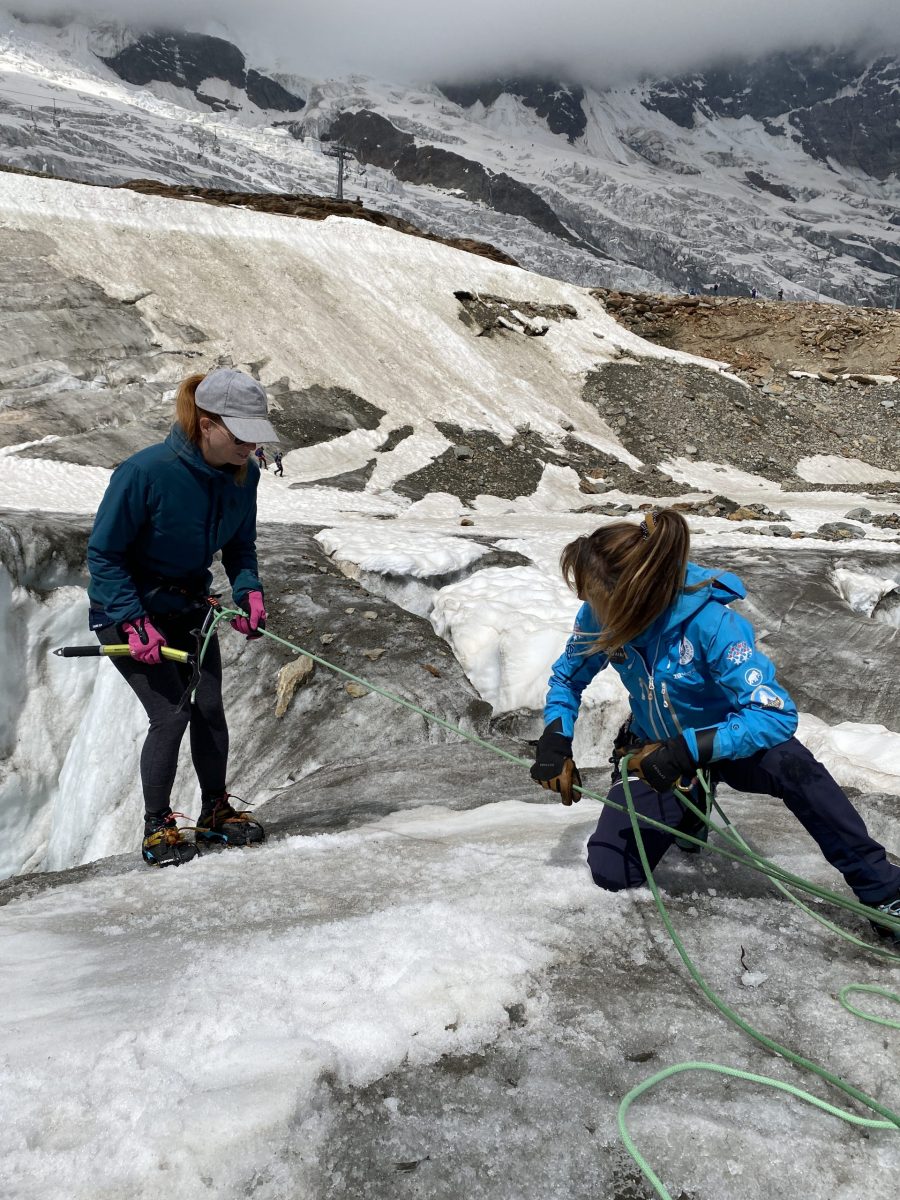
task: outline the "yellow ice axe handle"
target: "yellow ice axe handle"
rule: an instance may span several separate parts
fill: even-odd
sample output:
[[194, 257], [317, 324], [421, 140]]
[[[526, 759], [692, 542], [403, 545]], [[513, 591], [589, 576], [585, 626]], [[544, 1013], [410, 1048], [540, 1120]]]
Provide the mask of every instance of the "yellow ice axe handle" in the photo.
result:
[[[99, 645], [93, 646], [72, 646], [59, 648], [53, 651], [55, 655], [63, 657], [122, 657], [131, 655], [128, 644], [113, 644]], [[193, 663], [193, 657], [189, 652], [172, 648], [164, 645], [161, 649], [161, 655], [164, 659], [188, 665]]]

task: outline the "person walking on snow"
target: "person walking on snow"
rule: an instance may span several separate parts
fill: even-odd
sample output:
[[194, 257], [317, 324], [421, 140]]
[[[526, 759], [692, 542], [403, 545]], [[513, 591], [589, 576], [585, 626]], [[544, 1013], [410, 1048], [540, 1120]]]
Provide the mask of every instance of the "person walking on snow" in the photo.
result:
[[[266, 616], [255, 545], [259, 470], [249, 457], [258, 440], [277, 441], [279, 437], [267, 418], [267, 396], [258, 381], [237, 370], [226, 368], [186, 378], [176, 395], [176, 421], [164, 443], [141, 450], [116, 467], [98, 510], [88, 545], [90, 626], [102, 644], [128, 642], [130, 657], [111, 659], [144, 707], [150, 724], [139, 761], [145, 810], [142, 855], [146, 862], [161, 867], [186, 862], [197, 854], [196, 840], [238, 845], [261, 841], [262, 826], [231, 806], [226, 786], [229, 739], [222, 699], [222, 664], [216, 635], [209, 640], [194, 701], [182, 703], [192, 675], [187, 667], [160, 657], [163, 646], [194, 651], [193, 631], [204, 621], [212, 578], [209, 567], [218, 550], [230, 582], [234, 604], [249, 614], [230, 623], [249, 639], [260, 637]], [[170, 804], [181, 741], [189, 726], [192, 761], [202, 791], [195, 843], [186, 840]]]
[[282, 454], [276, 450], [273, 456], [275, 467], [274, 475], [281, 476], [284, 474], [283, 469]]
[[[776, 678], [775, 666], [755, 645], [751, 624], [728, 606], [747, 594], [734, 574], [708, 571], [690, 562], [687, 521], [673, 509], [648, 514], [640, 525], [616, 521], [568, 544], [560, 557], [563, 576], [583, 602], [564, 653], [553, 665], [545, 711], [546, 726], [538, 743], [532, 778], [571, 805], [581, 781], [572, 756], [572, 741], [582, 693], [597, 673], [612, 664], [628, 691], [632, 713], [615, 740], [613, 761], [630, 753], [628, 771], [637, 776], [632, 792], [636, 812], [693, 835], [705, 828], [672, 791], [679, 779], [699, 797], [696, 772], [705, 767], [713, 785], [722, 782], [739, 791], [779, 797], [817, 843], [825, 858], [838, 870], [861, 902], [891, 916], [900, 916], [900, 868], [889, 861], [883, 846], [871, 838], [859, 813], [823, 765], [794, 736], [798, 719], [795, 704]], [[645, 878], [628, 814], [605, 806], [588, 845], [588, 864], [596, 885], [611, 891], [643, 885]], [[676, 839], [675, 835], [649, 827], [642, 831], [649, 864], [653, 869]], [[616, 765], [609, 799], [623, 805], [623, 787]], [[881, 936], [899, 940], [882, 926], [872, 925]]]
[[254, 453], [259, 466], [262, 469], [268, 470], [268, 466], [265, 451], [265, 447], [261, 445], [256, 447]]

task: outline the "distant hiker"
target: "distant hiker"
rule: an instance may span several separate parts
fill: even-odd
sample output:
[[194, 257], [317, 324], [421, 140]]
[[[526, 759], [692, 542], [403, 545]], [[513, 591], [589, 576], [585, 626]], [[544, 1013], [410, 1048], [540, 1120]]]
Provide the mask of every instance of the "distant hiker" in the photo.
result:
[[777, 299], [782, 302], [784, 298], [784, 289], [780, 287], [777, 294]]
[[757, 293], [757, 288], [755, 286], [751, 288], [751, 293], [750, 291], [751, 298], [756, 299], [757, 297], [758, 291]]
[[[131, 656], [112, 660], [145, 709], [150, 723], [140, 758], [145, 813], [142, 857], [157, 866], [177, 865], [196, 856], [196, 840], [238, 845], [263, 840], [262, 826], [231, 806], [225, 783], [229, 740], [222, 698], [222, 665], [216, 635], [209, 640], [194, 701], [182, 703], [192, 675], [188, 667], [160, 658], [163, 646], [192, 651], [196, 648], [191, 632], [201, 625], [207, 612], [213, 554], [220, 550], [235, 605], [250, 615], [232, 620], [233, 627], [249, 638], [260, 637], [266, 616], [255, 548], [258, 472], [249, 455], [259, 439], [279, 440], [267, 417], [267, 396], [258, 381], [239, 371], [227, 368], [185, 378], [176, 395], [176, 421], [165, 442], [140, 451], [116, 467], [99, 507], [88, 545], [90, 626], [102, 644], [128, 643]], [[201, 810], [193, 843], [178, 829], [170, 801], [182, 738], [189, 725], [192, 761], [201, 789]]]
[[[546, 727], [538, 743], [532, 777], [568, 804], [579, 798], [572, 785], [582, 785], [572, 755], [572, 740], [582, 694], [596, 674], [611, 664], [628, 691], [632, 713], [615, 738], [612, 802], [625, 804], [618, 763], [626, 753], [636, 811], [696, 837], [705, 828], [672, 791], [679, 780], [694, 802], [704, 806], [696, 772], [705, 767], [714, 786], [722, 781], [735, 790], [781, 798], [864, 905], [891, 916], [900, 916], [900, 867], [888, 861], [883, 845], [871, 838], [860, 815], [822, 764], [793, 736], [798, 721], [795, 703], [777, 680], [773, 663], [756, 648], [751, 624], [727, 606], [746, 595], [742, 582], [732, 574], [707, 570], [688, 561], [690, 542], [687, 521], [672, 508], [647, 514], [641, 525], [616, 521], [568, 544], [561, 554], [562, 575], [583, 602], [564, 653], [553, 665], [545, 712]], [[611, 891], [640, 886], [646, 880], [628, 815], [606, 806], [588, 843], [588, 863], [596, 885]], [[674, 843], [675, 835], [646, 826], [643, 837], [651, 870]], [[883, 937], [900, 940], [881, 926], [872, 926]]]
[[692, 297], [696, 296], [697, 292], [695, 287], [691, 286], [689, 290], [688, 295]]
[[283, 469], [282, 454], [276, 450], [273, 455], [273, 459], [275, 466], [274, 474], [278, 476], [283, 476]]
[[269, 470], [264, 446], [257, 446], [254, 452], [256, 458], [261, 469]]
[[719, 283], [715, 282], [712, 288], [712, 290], [714, 294], [718, 294], [719, 290]]

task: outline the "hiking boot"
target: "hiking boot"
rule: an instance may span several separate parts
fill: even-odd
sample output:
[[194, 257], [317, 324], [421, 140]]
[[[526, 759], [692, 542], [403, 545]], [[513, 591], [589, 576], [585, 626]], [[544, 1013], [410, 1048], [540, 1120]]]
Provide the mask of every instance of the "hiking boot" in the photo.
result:
[[161, 814], [145, 814], [144, 835], [142, 843], [142, 858], [148, 864], [163, 867], [173, 865], [178, 866], [193, 859], [198, 853], [196, 845], [186, 839], [176, 822], [176, 816], [184, 815], [168, 811]]
[[203, 800], [201, 814], [197, 821], [195, 835], [197, 840], [210, 844], [217, 843], [233, 846], [243, 846], [262, 842], [265, 837], [264, 828], [245, 810], [235, 810], [230, 803], [231, 798], [227, 792], [221, 796]]
[[900, 893], [896, 896], [880, 903], [869, 904], [869, 907], [884, 915], [896, 919], [899, 928], [891, 929], [874, 922], [870, 922], [873, 930], [879, 938], [891, 944], [891, 948], [900, 952]]
[[[709, 826], [687, 806], [683, 805], [684, 811], [683, 817], [676, 827], [678, 832], [687, 834], [704, 842], [708, 842], [709, 832]], [[698, 785], [694, 784], [687, 793], [689, 797], [698, 808], [705, 810], [707, 806], [707, 799]], [[699, 853], [703, 847], [682, 839], [676, 836], [675, 844], [683, 853], [694, 854]]]
[[[681, 833], [687, 834], [704, 842], [708, 842], [709, 832], [709, 826], [689, 810], [676, 828]], [[700, 853], [703, 848], [699, 845], [675, 836], [675, 846], [684, 853], [691, 854]]]

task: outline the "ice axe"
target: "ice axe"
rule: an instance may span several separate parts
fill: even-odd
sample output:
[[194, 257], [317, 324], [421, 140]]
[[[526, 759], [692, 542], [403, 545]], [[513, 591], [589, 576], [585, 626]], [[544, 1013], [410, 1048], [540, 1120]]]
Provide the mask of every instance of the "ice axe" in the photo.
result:
[[[130, 657], [130, 648], [127, 643], [66, 646], [52, 650], [54, 655], [66, 658], [105, 657]], [[166, 660], [178, 663], [191, 668], [191, 679], [178, 705], [179, 711], [192, 696], [200, 679], [200, 669], [199, 656], [186, 651], [166, 646], [160, 648], [161, 657]]]
[[[52, 654], [62, 657], [125, 657], [130, 655], [130, 648], [128, 644], [108, 644], [67, 646], [54, 649]], [[186, 651], [164, 646], [160, 650], [161, 656], [165, 659], [194, 667], [195, 662], [195, 656]]]

